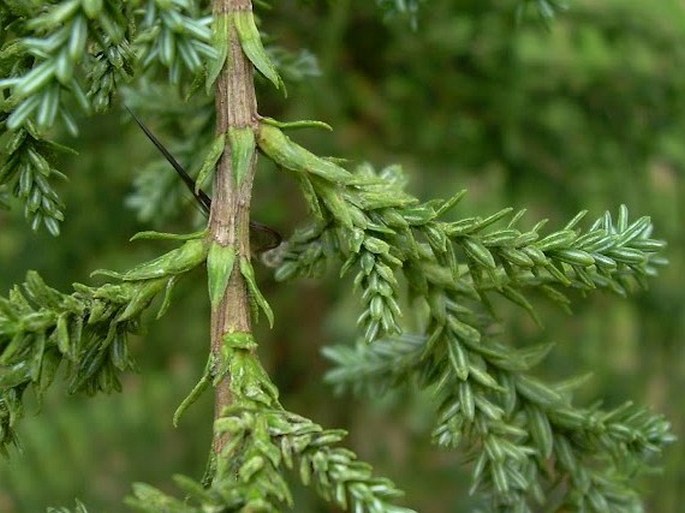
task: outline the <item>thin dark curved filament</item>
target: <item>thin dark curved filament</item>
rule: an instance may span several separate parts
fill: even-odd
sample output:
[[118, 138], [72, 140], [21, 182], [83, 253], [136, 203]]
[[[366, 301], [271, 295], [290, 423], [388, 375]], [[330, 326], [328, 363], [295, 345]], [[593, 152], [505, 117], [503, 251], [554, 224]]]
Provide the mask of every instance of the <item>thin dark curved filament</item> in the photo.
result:
[[[183, 181], [206, 215], [209, 215], [211, 208], [211, 198], [201, 189], [196, 189], [196, 181], [189, 175], [185, 169], [156, 137], [142, 121], [134, 114], [132, 110], [126, 107], [134, 120], [148, 138], [171, 165]], [[268, 243], [257, 249], [259, 253], [273, 249], [280, 245], [283, 239], [280, 233], [272, 228], [256, 221], [250, 220], [250, 229], [268, 234], [271, 239]]]

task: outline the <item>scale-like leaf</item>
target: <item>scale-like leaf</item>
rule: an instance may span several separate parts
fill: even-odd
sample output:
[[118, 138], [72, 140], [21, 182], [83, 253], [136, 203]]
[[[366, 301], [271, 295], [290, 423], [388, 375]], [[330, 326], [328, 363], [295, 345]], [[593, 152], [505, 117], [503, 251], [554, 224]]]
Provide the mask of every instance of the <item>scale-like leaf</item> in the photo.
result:
[[236, 256], [235, 250], [233, 246], [224, 246], [215, 241], [211, 241], [207, 259], [208, 284], [210, 300], [212, 309], [216, 309], [223, 297], [227, 288], [234, 265]]

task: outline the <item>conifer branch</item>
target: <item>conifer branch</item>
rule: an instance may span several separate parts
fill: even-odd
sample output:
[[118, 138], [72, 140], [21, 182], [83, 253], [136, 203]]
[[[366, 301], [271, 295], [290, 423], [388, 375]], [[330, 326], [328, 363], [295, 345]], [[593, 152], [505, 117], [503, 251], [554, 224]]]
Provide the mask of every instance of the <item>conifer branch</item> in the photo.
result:
[[230, 511], [280, 511], [284, 506], [293, 507], [292, 498], [283, 474], [287, 470], [296, 472], [303, 484], [313, 486], [321, 497], [345, 510], [375, 513], [412, 513], [409, 509], [390, 504], [402, 494], [390, 480], [373, 476], [370, 465], [357, 459], [354, 453], [337, 445], [347, 434], [341, 430], [326, 430], [309, 420], [285, 410], [278, 403], [276, 390], [255, 356], [251, 352], [255, 345], [249, 336], [233, 337], [225, 339], [224, 354], [226, 364], [243, 372], [240, 381], [231, 381], [233, 402], [215, 422], [215, 432], [224, 436], [227, 441], [216, 460], [216, 469], [210, 486], [204, 487], [190, 478], [177, 476], [176, 482], [189, 498], [182, 502], [148, 485], [138, 484], [134, 486], [134, 495], [128, 500], [128, 504], [145, 513], [160, 513], [171, 510], [186, 513], [224, 508]]
[[[365, 309], [360, 319], [366, 343], [399, 331], [398, 272], [404, 274], [412, 300], [428, 305], [426, 338], [375, 342], [381, 349], [329, 350], [329, 354], [340, 366], [328, 377], [338, 386], [349, 383], [360, 389], [365, 378], [376, 389], [411, 381], [436, 390], [442, 418], [434, 435], [438, 444], [455, 447], [463, 441], [476, 456], [472, 489], [491, 496], [493, 507], [528, 513], [532, 503], [544, 501], [543, 484], [550, 457], [558, 450], [552, 441], [562, 435], [578, 441], [585, 427], [577, 424], [561, 426], [550, 419], [580, 419], [589, 412], [574, 408], [560, 386], [543, 384], [528, 372], [546, 354], [547, 348], [521, 353], [491, 342], [484, 336], [493, 308], [487, 293], [496, 291], [534, 315], [535, 311], [522, 291], [535, 286], [565, 305], [568, 300], [551, 285], [592, 290], [605, 287], [623, 295], [646, 282], [664, 261], [658, 254], [665, 243], [651, 238], [652, 226], [648, 217], [629, 222], [627, 208], [621, 207], [616, 223], [607, 212], [584, 233], [576, 227], [586, 212], [581, 212], [562, 229], [542, 236], [543, 220], [525, 233], [514, 228], [524, 212], [511, 216], [511, 209], [504, 209], [485, 218], [469, 218], [450, 223], [439, 219], [465, 196], [462, 190], [446, 201], [421, 202], [402, 191], [401, 171], [394, 166], [376, 174], [369, 165], [360, 166], [353, 174], [332, 161], [315, 156], [270, 125], [261, 124], [258, 142], [262, 151], [282, 167], [296, 173], [317, 223], [311, 228], [298, 234], [277, 276], [284, 278], [314, 269], [328, 256], [345, 257], [341, 275], [356, 266], [359, 270], [354, 284], [361, 287]], [[578, 461], [592, 460], [593, 475], [602, 482], [627, 481], [615, 458], [618, 453], [633, 469], [647, 467], [646, 454], [656, 452], [673, 440], [668, 423], [658, 416], [643, 414], [648, 419], [638, 425], [600, 429], [604, 445], [593, 444], [591, 453], [575, 450]], [[617, 498], [611, 495], [617, 488], [613, 485], [592, 491], [592, 502], [610, 505], [612, 511], [628, 512], [637, 494], [631, 491]], [[573, 488], [581, 481], [570, 478], [569, 500], [582, 492]], [[629, 446], [618, 432], [627, 433], [637, 446]], [[509, 224], [500, 230], [492, 227], [509, 217]], [[556, 478], [570, 477], [568, 466]]]
[[[405, 336], [396, 339], [380, 340], [371, 345], [359, 343], [354, 349], [345, 346], [327, 347], [324, 354], [337, 365], [326, 377], [340, 391], [347, 389], [377, 395], [388, 389], [414, 384], [433, 389], [439, 404], [437, 426], [433, 433], [434, 442], [445, 447], [465, 447], [475, 460], [472, 490], [488, 493], [498, 507], [507, 507], [514, 511], [524, 511], [535, 502], [544, 503], [546, 489], [561, 482], [568, 483], [564, 499], [575, 507], [590, 500], [612, 505], [606, 511], [628, 511], [636, 505], [637, 494], [627, 481], [636, 473], [648, 469], [654, 456], [673, 440], [669, 424], [661, 417], [628, 403], [612, 410], [574, 407], [571, 403], [570, 390], [579, 383], [573, 382], [547, 385], [531, 377], [528, 370], [548, 352], [548, 347], [514, 351], [492, 342], [484, 343], [478, 352], [461, 349], [465, 363], [479, 362], [482, 367], [468, 366], [469, 375], [462, 381], [449, 357], [431, 353], [427, 337]], [[592, 492], [583, 487], [591, 480], [596, 483]], [[556, 469], [550, 475], [550, 464]]]
[[[243, 274], [250, 266], [249, 216], [252, 185], [256, 162], [253, 147], [247, 150], [248, 157], [242, 161], [237, 159], [244, 153], [237, 143], [230, 142], [228, 151], [224, 152], [217, 165], [214, 180], [214, 198], [210, 215], [209, 232], [212, 247], [217, 249], [216, 254], [233, 254], [235, 270], [229, 269], [227, 277], [218, 280], [224, 283], [224, 290], [219, 292], [212, 304], [211, 323], [211, 355], [218, 359], [222, 357], [223, 338], [229, 333], [251, 333], [251, 305], [248, 289], [249, 279]], [[213, 5], [215, 24], [222, 32], [216, 37], [220, 45], [219, 54], [226, 57], [216, 82], [215, 106], [217, 115], [216, 134], [225, 136], [229, 141], [234, 133], [252, 134], [257, 120], [257, 106], [254, 87], [253, 65], [244, 49], [245, 44], [238, 30], [237, 19], [247, 17], [252, 21], [252, 5], [250, 0], [214, 0]], [[222, 381], [216, 383], [215, 400], [215, 418], [220, 417], [224, 409], [232, 404], [231, 374], [227, 373]], [[227, 435], [217, 433], [213, 445], [214, 455], [219, 456], [228, 440]], [[237, 262], [247, 262], [239, 266]]]
[[124, 273], [105, 271], [100, 272], [123, 282], [92, 287], [76, 283], [72, 294], [66, 295], [48, 286], [35, 271], [29, 271], [25, 284], [12, 288], [8, 298], [0, 298], [0, 451], [6, 453], [7, 446], [17, 442], [15, 428], [23, 412], [22, 398], [27, 388], [31, 385], [39, 400], [53, 381], [58, 368], [64, 363], [67, 369], [65, 377], [69, 393], [85, 392], [90, 395], [100, 392], [120, 391], [119, 374], [135, 367], [128, 350], [127, 335], [140, 332], [141, 317], [157, 296], [164, 293], [164, 300], [157, 313], [159, 319], [169, 305], [171, 291], [179, 276], [205, 261], [207, 250], [201, 234], [194, 234], [183, 246], [154, 260], [138, 266]]
[[[571, 301], [555, 287], [572, 288], [588, 291], [607, 289], [623, 296], [647, 285], [647, 281], [666, 260], [658, 254], [665, 246], [664, 242], [651, 237], [653, 226], [647, 216], [630, 223], [627, 209], [623, 205], [615, 222], [607, 211], [584, 232], [576, 227], [586, 213], [582, 211], [562, 229], [545, 235], [541, 234], [545, 219], [524, 233], [515, 228], [524, 211], [511, 216], [511, 209], [504, 209], [485, 218], [475, 217], [451, 222], [438, 219], [465, 197], [462, 190], [449, 200], [421, 203], [403, 191], [401, 170], [395, 166], [385, 169], [377, 176], [369, 165], [360, 166], [353, 174], [328, 161], [320, 172], [314, 168], [321, 163], [303, 158], [302, 163], [290, 163], [277, 156], [284, 167], [305, 173], [305, 196], [311, 209], [320, 220], [295, 233], [276, 272], [278, 280], [320, 272], [329, 258], [346, 258], [341, 274], [356, 266], [360, 269], [354, 283], [361, 288], [366, 307], [359, 319], [367, 341], [398, 331], [400, 312], [398, 306], [395, 275], [400, 269], [408, 280], [412, 293], [418, 297], [427, 295], [427, 279], [453, 290], [461, 303], [465, 300], [480, 303], [480, 308], [491, 309], [488, 293], [495, 292], [522, 307], [535, 317], [534, 309], [524, 294], [534, 287], [565, 307]], [[492, 227], [508, 219], [507, 225], [499, 230]], [[328, 181], [322, 181], [318, 173], [327, 173]], [[265, 144], [262, 150], [269, 154], [272, 150]]]
[[[40, 399], [64, 361], [69, 393], [119, 390], [119, 374], [133, 368], [125, 338], [140, 329], [141, 317], [156, 297], [165, 292], [158, 316], [169, 306], [169, 292], [179, 277], [206, 262], [211, 313], [210, 353], [203, 377], [174, 415], [174, 422], [210, 384], [215, 388], [214, 438], [208, 473], [202, 483], [179, 475], [175, 480], [188, 499], [181, 501], [145, 484], [135, 484], [129, 504], [145, 512], [276, 511], [294, 504], [283, 472], [296, 469], [302, 482], [342, 509], [374, 513], [411, 511], [391, 504], [401, 493], [389, 480], [378, 477], [350, 451], [337, 446], [346, 433], [324, 428], [281, 407], [277, 390], [258, 360], [251, 325], [261, 311], [272, 325], [274, 314], [258, 287], [252, 265], [249, 236], [251, 191], [258, 151], [296, 178], [310, 209], [310, 223], [295, 233], [282, 253], [277, 279], [319, 274], [331, 259], [341, 266], [341, 276], [351, 271], [361, 297], [360, 342], [354, 347], [327, 347], [324, 354], [337, 365], [326, 377], [337, 389], [378, 393], [410, 383], [433, 392], [435, 414], [434, 443], [447, 449], [461, 448], [472, 461], [472, 491], [489, 497], [492, 511], [530, 512], [537, 508], [619, 513], [640, 510], [640, 499], [630, 479], [650, 467], [652, 458], [674, 439], [666, 419], [629, 403], [613, 408], [575, 406], [572, 395], [583, 379], [547, 383], [535, 377], [535, 368], [551, 350], [551, 345], [513, 350], [487, 334], [496, 312], [491, 297], [500, 295], [538, 318], [528, 294], [536, 290], [567, 307], [566, 290], [609, 290], [623, 296], [645, 286], [665, 260], [659, 254], [666, 244], [652, 237], [652, 223], [646, 216], [630, 222], [626, 207], [621, 207], [615, 221], [608, 212], [586, 228], [580, 228], [583, 211], [558, 230], [544, 231], [545, 220], [528, 230], [516, 228], [523, 214], [505, 208], [488, 216], [447, 221], [444, 216], [464, 198], [464, 190], [447, 199], [422, 202], [404, 190], [405, 180], [399, 165], [377, 171], [366, 163], [350, 172], [340, 160], [320, 157], [290, 139], [284, 131], [304, 127], [331, 128], [314, 121], [286, 123], [257, 115], [254, 71], [285, 92], [276, 56], [287, 65], [288, 57], [264, 45], [250, 0], [213, 0], [213, 17], [202, 16], [201, 3], [183, 0], [138, 2], [72, 0], [56, 3], [8, 2], [0, 6], [0, 39], [0, 207], [10, 192], [23, 201], [27, 219], [57, 235], [63, 207], [50, 181], [65, 176], [55, 168], [50, 152], [65, 149], [47, 140], [47, 130], [59, 123], [75, 135], [78, 126], [66, 102], [75, 102], [84, 113], [107, 111], [125, 81], [163, 71], [178, 97], [204, 87], [217, 115], [214, 137], [205, 134], [213, 113], [209, 100], [198, 100], [203, 125], [193, 142], [209, 139], [199, 162], [198, 187], [213, 174], [214, 194], [207, 231], [181, 236], [146, 231], [137, 237], [182, 240], [176, 249], [124, 272], [98, 271], [115, 281], [96, 288], [75, 284], [73, 294], [63, 294], [47, 286], [34, 271], [0, 303], [0, 451], [17, 442], [15, 428], [23, 410], [23, 394], [31, 385]], [[423, 333], [403, 334], [401, 284], [405, 285]], [[420, 0], [377, 0], [386, 13], [408, 15], [414, 24]], [[555, 0], [518, 0], [520, 16], [530, 4], [547, 23], [562, 6]], [[147, 97], [166, 101], [157, 89]], [[156, 213], [163, 200], [159, 198], [149, 212]], [[85, 513], [85, 507], [77, 502], [76, 513]]]
[[[35, 231], [43, 223], [53, 235], [59, 234], [59, 222], [63, 220], [63, 207], [51, 182], [54, 178], [65, 178], [53, 165], [52, 150], [62, 148], [46, 139], [45, 132], [59, 120], [72, 135], [77, 135], [78, 129], [68, 101], [73, 100], [86, 114], [94, 107], [101, 112], [108, 106], [119, 80], [128, 80], [132, 74], [134, 55], [130, 48], [128, 16], [132, 14], [130, 2], [85, 2], [71, 0], [47, 7], [36, 15], [37, 6], [33, 6], [29, 15], [19, 11], [16, 5], [8, 10], [14, 17], [11, 33], [15, 37], [3, 41], [0, 50], [0, 89], [4, 93], [0, 102], [1, 135], [6, 133], [0, 153], [0, 188], [8, 189], [24, 203], [26, 216]], [[93, 67], [83, 66], [92, 62]], [[83, 69], [89, 69], [86, 77]]]
[[[59, 121], [74, 137], [78, 134], [78, 127], [70, 103], [78, 105], [83, 113], [103, 112], [109, 109], [118, 90], [137, 73], [148, 72], [157, 64], [167, 68], [171, 84], [177, 84], [184, 75], [199, 76], [217, 56], [208, 25], [210, 17], [198, 19], [192, 2], [147, 2], [142, 10], [133, 2], [99, 2], [70, 0], [46, 7], [36, 16], [36, 5], [28, 15], [17, 5], [10, 6], [4, 22], [12, 23], [13, 38], [0, 41], [0, 90], [4, 93], [0, 102], [1, 135], [5, 134], [0, 151], [0, 190], [9, 190], [24, 203], [26, 216], [34, 230], [44, 224], [53, 235], [59, 235], [59, 224], [64, 218], [63, 207], [52, 184], [53, 178], [64, 178], [64, 174], [54, 167], [53, 149], [65, 149], [47, 139], [45, 133]], [[133, 26], [141, 28], [133, 40]]]

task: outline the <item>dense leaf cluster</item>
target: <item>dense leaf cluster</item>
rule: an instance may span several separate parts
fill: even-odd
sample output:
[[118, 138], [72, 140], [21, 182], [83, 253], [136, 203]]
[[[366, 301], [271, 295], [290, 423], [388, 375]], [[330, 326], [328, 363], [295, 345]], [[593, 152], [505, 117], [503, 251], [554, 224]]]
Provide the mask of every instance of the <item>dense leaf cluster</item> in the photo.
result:
[[59, 120], [73, 135], [78, 132], [73, 105], [78, 105], [81, 111], [102, 110], [108, 106], [118, 81], [126, 80], [132, 71], [134, 56], [130, 41], [131, 35], [128, 18], [132, 13], [131, 3], [70, 0], [56, 5], [45, 6], [36, 2], [11, 2], [3, 8], [3, 34], [0, 40], [0, 88], [3, 92], [0, 108], [2, 124], [0, 130], [0, 151], [2, 166], [0, 170], [0, 188], [9, 190], [23, 201], [27, 218], [36, 230], [43, 222], [54, 236], [59, 232], [59, 223], [63, 218], [62, 206], [51, 182], [56, 177], [65, 177], [54, 167], [51, 151], [56, 146], [48, 140], [47, 131]]
[[204, 485], [184, 476], [176, 476], [176, 482], [186, 495], [186, 501], [181, 501], [147, 485], [139, 484], [134, 486], [134, 495], [127, 502], [138, 510], [148, 513], [157, 513], [170, 510], [191, 513], [216, 509], [231, 511], [280, 511], [283, 505], [293, 507], [293, 499], [284, 475], [285, 470], [295, 471], [304, 485], [313, 486], [320, 496], [344, 509], [365, 512], [410, 513], [411, 510], [391, 505], [388, 501], [402, 495], [389, 480], [373, 476], [370, 465], [357, 460], [353, 452], [335, 445], [347, 434], [342, 430], [325, 430], [310, 420], [284, 410], [278, 401], [278, 393], [253, 353], [256, 345], [248, 334], [234, 334], [226, 337], [225, 361], [216, 366], [219, 376], [226, 371], [241, 378], [233, 380], [232, 387], [234, 402], [215, 423], [215, 436], [228, 436], [228, 441], [221, 454], [212, 461]]
[[[225, 58], [216, 36], [209, 27], [211, 17], [200, 17], [197, 2], [182, 0], [170, 2], [111, 2], [71, 0], [57, 5], [39, 3], [13, 2], [0, 8], [0, 21], [6, 29], [0, 41], [0, 89], [4, 94], [0, 104], [0, 191], [4, 195], [10, 191], [24, 203], [26, 217], [34, 230], [44, 224], [53, 235], [59, 234], [59, 223], [64, 219], [63, 206], [54, 187], [55, 178], [65, 179], [65, 175], [55, 167], [55, 152], [69, 150], [50, 141], [50, 130], [58, 123], [73, 135], [78, 135], [78, 115], [108, 111], [122, 87], [136, 76], [157, 77], [159, 69], [166, 70], [168, 81], [174, 86], [190, 81], [194, 84], [184, 94], [195, 92], [204, 79], [209, 90]], [[315, 57], [306, 51], [292, 52], [277, 45], [270, 45], [267, 49], [274, 63], [289, 80], [301, 80], [319, 73]], [[132, 197], [130, 205], [141, 210], [141, 218], [148, 221], [160, 210], [153, 208], [161, 202], [161, 191], [174, 189], [157, 186], [161, 176], [170, 175], [150, 170], [141, 174], [138, 181], [141, 200]], [[255, 26], [251, 25], [249, 37], [259, 43]], [[202, 130], [195, 130], [196, 138], [206, 135]], [[197, 148], [186, 141], [185, 148]], [[163, 99], [169, 101], [168, 90]]]
[[36, 271], [29, 272], [25, 284], [12, 288], [8, 298], [0, 298], [0, 449], [5, 452], [8, 444], [16, 443], [15, 427], [23, 412], [22, 399], [27, 387], [32, 386], [39, 400], [53, 381], [60, 365], [66, 369], [64, 375], [69, 393], [85, 392], [90, 395], [100, 392], [120, 391], [119, 374], [134, 367], [127, 345], [127, 335], [140, 332], [140, 317], [156, 296], [164, 292], [164, 299], [157, 315], [161, 316], [169, 306], [171, 291], [178, 277], [204, 261], [207, 252], [202, 241], [194, 238], [177, 249], [124, 273], [100, 272], [121, 279], [123, 283], [107, 284], [95, 288], [75, 283], [73, 294], [66, 295], [46, 285]]
[[[493, 498], [493, 507], [523, 512], [531, 511], [532, 503], [546, 501], [545, 489], [567, 482], [562, 501], [580, 511], [631, 511], [640, 504], [637, 494], [625, 481], [639, 470], [648, 468], [651, 456], [673, 440], [668, 423], [662, 417], [628, 405], [615, 410], [583, 409], [572, 406], [570, 392], [577, 383], [544, 384], [531, 374], [532, 367], [544, 358], [550, 346], [517, 351], [493, 341], [487, 334], [494, 310], [490, 296], [498, 294], [536, 315], [527, 295], [537, 289], [566, 307], [570, 302], [563, 288], [591, 291], [604, 288], [623, 295], [636, 289], [666, 261], [657, 254], [665, 244], [651, 237], [652, 227], [647, 216], [630, 223], [626, 207], [622, 207], [615, 223], [608, 212], [583, 232], [576, 227], [587, 212], [582, 212], [561, 229], [543, 236], [544, 220], [525, 232], [515, 228], [524, 212], [512, 216], [508, 208], [485, 218], [473, 217], [451, 222], [440, 222], [440, 216], [455, 206], [464, 195], [463, 190], [450, 199], [422, 204], [402, 191], [402, 174], [395, 166], [376, 175], [368, 164], [349, 174], [330, 161], [317, 159], [288, 139], [287, 161], [263, 144], [261, 148], [279, 164], [298, 173], [317, 221], [313, 226], [296, 234], [277, 275], [281, 279], [320, 271], [328, 257], [344, 258], [341, 274], [356, 266], [359, 270], [354, 284], [361, 289], [365, 308], [358, 322], [363, 326], [365, 343], [354, 350], [344, 347], [330, 348], [327, 355], [339, 365], [328, 377], [332, 383], [359, 389], [369, 385], [375, 391], [413, 381], [434, 391], [439, 419], [434, 434], [435, 442], [446, 447], [460, 447], [462, 440], [477, 460], [473, 470], [473, 491], [485, 492]], [[424, 336], [387, 340], [387, 336], [400, 331], [398, 272], [406, 280], [411, 301], [421, 313], [418, 324], [427, 326]], [[505, 227], [493, 228], [509, 217]]]

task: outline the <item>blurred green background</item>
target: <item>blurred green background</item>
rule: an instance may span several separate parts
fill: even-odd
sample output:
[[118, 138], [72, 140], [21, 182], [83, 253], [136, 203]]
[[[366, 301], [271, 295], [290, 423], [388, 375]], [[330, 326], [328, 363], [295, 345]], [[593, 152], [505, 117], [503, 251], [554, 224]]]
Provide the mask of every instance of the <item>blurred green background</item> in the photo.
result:
[[[501, 305], [502, 339], [517, 346], [553, 340], [558, 346], [538, 370], [542, 376], [561, 378], [591, 371], [594, 378], [579, 392], [579, 402], [603, 398], [610, 407], [631, 398], [667, 415], [680, 439], [685, 436], [685, 234], [682, 202], [685, 196], [685, 7], [682, 1], [575, 0], [549, 30], [534, 22], [515, 25], [509, 0], [432, 0], [426, 3], [415, 32], [403, 20], [383, 20], [371, 1], [280, 2], [262, 18], [269, 33], [286, 49], [309, 48], [318, 58], [322, 76], [290, 85], [287, 100], [260, 84], [260, 113], [282, 119], [321, 119], [336, 127], [333, 134], [305, 131], [295, 137], [316, 152], [384, 165], [399, 161], [410, 175], [410, 190], [424, 200], [468, 187], [470, 193], [453, 215], [488, 214], [504, 206], [527, 207], [529, 225], [546, 216], [557, 227], [585, 207], [593, 218], [626, 203], [633, 216], [651, 215], [659, 237], [667, 240], [670, 264], [643, 294], [628, 299], [602, 294], [576, 299], [572, 318], [540, 299], [536, 303], [546, 328], [540, 331], [520, 312]], [[203, 370], [208, 343], [208, 305], [202, 272], [179, 284], [171, 311], [159, 322], [149, 322], [147, 335], [131, 341], [141, 372], [126, 378], [122, 395], [94, 397], [65, 397], [56, 386], [41, 409], [32, 404], [20, 428], [23, 450], [0, 462], [0, 512], [33, 513], [80, 499], [94, 512], [124, 511], [121, 501], [134, 481], [144, 481], [169, 491], [174, 472], [200, 477], [209, 445], [212, 404], [209, 395], [188, 411], [177, 430], [171, 427], [171, 414]], [[320, 282], [275, 283], [268, 268], [260, 268], [261, 284], [276, 313], [275, 329], [258, 328], [262, 356], [282, 392], [284, 406], [326, 426], [350, 429], [349, 445], [407, 492], [406, 504], [422, 512], [468, 512], [479, 502], [467, 496], [468, 480], [461, 454], [440, 452], [428, 443], [432, 419], [428, 399], [420, 394], [369, 399], [337, 397], [321, 381], [327, 367], [319, 352], [323, 344], [354, 341], [357, 299], [333, 272]], [[73, 281], [89, 282], [88, 273], [97, 268], [122, 269], [167, 248], [155, 242], [128, 243], [133, 232], [151, 228], [124, 205], [137, 172], [155, 153], [136, 128], [117, 113], [84, 121], [80, 139], [64, 141], [78, 148], [80, 155], [63, 160], [71, 181], [61, 189], [68, 208], [61, 238], [31, 233], [18, 210], [0, 213], [0, 290], [3, 294], [30, 269], [38, 269], [49, 284], [66, 291]], [[289, 178], [265, 166], [256, 180], [254, 216], [289, 234], [303, 218], [302, 202]], [[678, 442], [664, 455], [662, 471], [641, 481], [648, 512], [680, 512], [685, 501], [685, 451]], [[332, 511], [304, 489], [296, 488], [298, 512]], [[190, 209], [164, 225], [165, 232], [188, 230], [194, 215]]]

